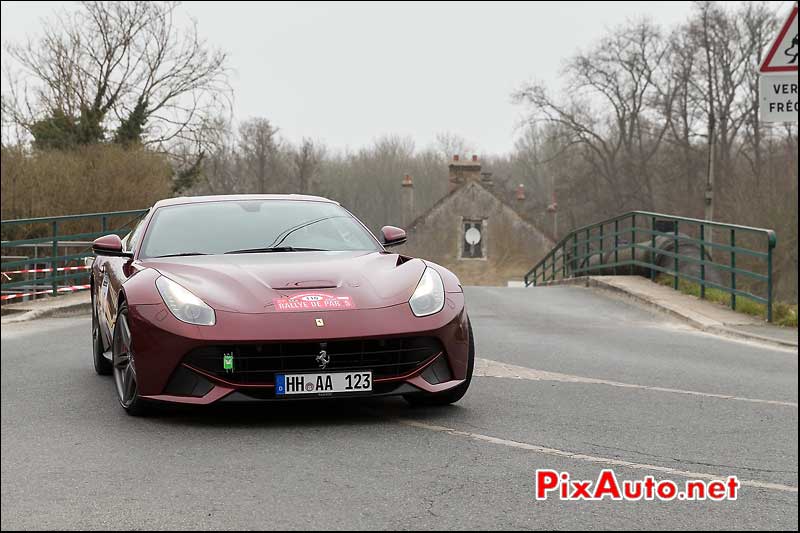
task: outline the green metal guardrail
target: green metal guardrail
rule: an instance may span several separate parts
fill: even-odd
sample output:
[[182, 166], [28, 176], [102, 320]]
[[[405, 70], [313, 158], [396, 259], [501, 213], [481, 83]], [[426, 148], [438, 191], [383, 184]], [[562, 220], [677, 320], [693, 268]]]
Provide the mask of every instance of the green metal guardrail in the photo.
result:
[[[735, 311], [738, 295], [766, 305], [768, 322], [773, 322], [773, 250], [778, 242], [774, 230], [742, 226], [641, 211], [634, 211], [573, 230], [558, 242], [552, 250], [525, 275], [525, 286], [534, 286], [559, 279], [595, 273], [611, 274], [638, 273], [654, 279], [658, 272], [673, 276], [673, 288], [678, 289], [680, 278], [699, 284], [701, 298], [705, 298], [706, 288], [711, 287], [730, 294], [731, 306]], [[727, 257], [727, 262], [714, 261], [712, 256], [717, 253]], [[682, 253], [682, 247], [699, 253], [692, 255]], [[686, 273], [686, 265], [691, 265], [696, 272]], [[714, 234], [720, 237], [719, 243], [712, 238]], [[716, 279], [711, 279], [710, 272], [717, 274]], [[644, 242], [636, 242], [644, 236]]]
[[[52, 270], [48, 276], [19, 280], [9, 280], [3, 275], [2, 289], [27, 286], [49, 286], [53, 295], [59, 294], [58, 288], [60, 283], [88, 277], [88, 272], [70, 273], [60, 273], [55, 269], [94, 255], [90, 245], [69, 245], [74, 241], [88, 241], [104, 235], [115, 233], [122, 236], [128, 232], [131, 225], [147, 213], [148, 209], [134, 210], [36, 218], [5, 220], [0, 221], [0, 233], [3, 239], [0, 245], [4, 258], [9, 250], [23, 250], [28, 246], [46, 244], [50, 255], [43, 257], [27, 257], [20, 259], [1, 262], [0, 267], [4, 273], [12, 269], [21, 270], [34, 268], [38, 265], [48, 265]], [[82, 248], [77, 253], [59, 254], [59, 248], [66, 245]], [[93, 226], [97, 231], [85, 231]], [[16, 239], [9, 238], [15, 236], [23, 237]]]

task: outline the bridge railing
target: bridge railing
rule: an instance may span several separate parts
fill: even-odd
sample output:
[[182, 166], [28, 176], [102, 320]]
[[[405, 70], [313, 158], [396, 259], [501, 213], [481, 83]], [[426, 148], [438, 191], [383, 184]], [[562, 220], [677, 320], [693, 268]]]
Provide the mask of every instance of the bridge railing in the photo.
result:
[[716, 289], [730, 295], [730, 306], [736, 310], [738, 296], [766, 305], [766, 319], [772, 323], [773, 307], [773, 251], [778, 241], [773, 230], [736, 225], [642, 211], [633, 211], [573, 230], [558, 242], [551, 251], [525, 275], [525, 286], [545, 284], [558, 279], [587, 275], [637, 274], [655, 279], [659, 272], [671, 276], [673, 288], [679, 289], [681, 279], [699, 285], [699, 296], [706, 299], [706, 289]]
[[147, 211], [147, 209], [60, 216], [5, 220], [0, 221], [2, 260], [0, 264], [0, 280], [3, 294], [0, 301], [41, 294], [58, 294], [71, 291], [82, 280], [88, 279], [88, 270], [84, 264], [84, 258], [93, 256], [91, 243], [95, 238], [112, 233], [124, 236], [130, 229]]

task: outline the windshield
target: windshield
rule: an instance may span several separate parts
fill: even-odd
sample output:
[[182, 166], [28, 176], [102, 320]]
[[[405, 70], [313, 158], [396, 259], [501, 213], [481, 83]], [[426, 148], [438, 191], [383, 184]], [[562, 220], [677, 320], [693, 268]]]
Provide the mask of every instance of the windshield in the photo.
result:
[[321, 202], [282, 200], [245, 200], [241, 201], [219, 201], [163, 207], [156, 210], [147, 230], [140, 254], [141, 259], [177, 255], [221, 254], [228, 252], [249, 251], [272, 248], [280, 251], [287, 251], [308, 249], [332, 251], [379, 251], [377, 243], [363, 226], [339, 205]]

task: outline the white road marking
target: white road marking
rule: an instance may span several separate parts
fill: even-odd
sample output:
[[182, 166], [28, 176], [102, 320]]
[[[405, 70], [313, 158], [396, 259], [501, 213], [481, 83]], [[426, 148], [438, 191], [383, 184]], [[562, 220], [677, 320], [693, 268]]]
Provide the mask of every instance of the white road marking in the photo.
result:
[[[422, 422], [399, 418], [398, 422], [406, 426], [438, 432], [537, 453], [606, 466], [614, 466], [655, 472], [669, 476], [678, 476], [693, 479], [720, 480], [726, 476], [693, 472], [655, 465], [637, 463], [616, 459], [600, 457], [582, 454], [515, 441], [474, 433], [466, 432], [446, 427], [429, 424]], [[762, 481], [740, 479], [739, 483], [743, 486], [794, 493], [799, 492], [797, 487]]]
[[572, 383], [597, 384], [616, 387], [704, 397], [780, 406], [798, 408], [798, 403], [785, 401], [758, 399], [711, 393], [661, 387], [640, 385], [550, 372], [523, 367], [486, 359], [476, 358], [474, 372], [475, 376], [517, 379], [523, 379], [539, 381], [552, 381]]

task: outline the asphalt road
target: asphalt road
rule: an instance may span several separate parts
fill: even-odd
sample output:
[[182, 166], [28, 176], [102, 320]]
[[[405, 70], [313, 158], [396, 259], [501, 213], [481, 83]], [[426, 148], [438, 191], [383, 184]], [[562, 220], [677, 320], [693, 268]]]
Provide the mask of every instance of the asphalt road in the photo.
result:
[[[701, 334], [617, 299], [576, 286], [541, 289], [468, 288], [467, 300], [476, 337], [479, 374], [466, 397], [454, 407], [411, 409], [398, 399], [357, 402], [319, 402], [169, 411], [144, 420], [126, 416], [114, 401], [112, 380], [94, 375], [90, 358], [89, 317], [53, 318], [2, 327], [2, 529], [184, 529], [193, 528], [256, 529], [461, 529], [603, 528], [798, 529], [798, 354]], [[610, 461], [627, 461], [633, 465], [613, 467], [620, 479], [639, 479], [647, 475], [683, 482], [688, 472], [722, 477], [735, 474], [746, 483], [735, 502], [596, 502], [534, 501], [532, 476], [538, 467], [570, 472], [573, 479], [594, 479]]]

